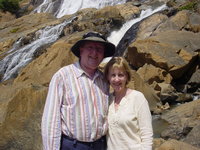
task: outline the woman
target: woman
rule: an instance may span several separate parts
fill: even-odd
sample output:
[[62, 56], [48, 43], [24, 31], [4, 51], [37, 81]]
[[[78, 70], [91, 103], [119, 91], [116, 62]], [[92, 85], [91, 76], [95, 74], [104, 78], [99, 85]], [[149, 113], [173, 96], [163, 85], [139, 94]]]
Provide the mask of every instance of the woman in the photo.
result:
[[121, 57], [113, 57], [107, 64], [105, 68], [105, 76], [110, 84], [114, 91], [110, 97], [110, 103], [108, 115], [108, 119], [109, 129], [107, 137], [107, 142], [108, 150], [151, 150], [152, 148], [153, 133], [152, 129], [151, 114], [149, 108], [148, 103], [144, 96], [141, 92], [127, 88], [127, 85], [131, 78], [130, 68], [126, 60]]

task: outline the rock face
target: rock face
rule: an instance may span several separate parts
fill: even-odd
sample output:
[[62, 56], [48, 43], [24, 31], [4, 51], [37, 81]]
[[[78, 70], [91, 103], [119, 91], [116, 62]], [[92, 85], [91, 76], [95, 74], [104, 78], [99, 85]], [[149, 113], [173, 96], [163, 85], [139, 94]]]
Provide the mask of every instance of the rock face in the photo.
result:
[[[14, 95], [5, 101], [5, 103], [1, 101], [1, 104], [5, 104], [2, 107], [5, 109], [6, 106], [6, 115], [5, 117], [1, 117], [1, 124], [0, 128], [1, 132], [0, 141], [1, 149], [41, 149], [41, 143], [40, 128], [41, 116], [43, 109], [44, 104], [44, 100], [46, 96], [47, 88], [39, 85], [23, 85], [19, 86], [19, 84], [16, 90], [15, 88], [15, 93], [9, 93]], [[6, 87], [7, 88], [13, 88], [11, 87]]]
[[[199, 17], [198, 13], [183, 10], [178, 12], [173, 16], [168, 17], [167, 15], [161, 14], [156, 14], [146, 19], [140, 24], [136, 40], [127, 48], [126, 58], [134, 68], [137, 68], [140, 75], [147, 82], [160, 94], [161, 88], [159, 84], [163, 82], [168, 84], [172, 84], [178, 92], [182, 92], [186, 91], [197, 92], [199, 88], [198, 77], [198, 70], [200, 62], [199, 55], [200, 41], [199, 43], [200, 36], [199, 32], [195, 29], [199, 27], [198, 21], [192, 21]], [[179, 98], [177, 96], [169, 101], [174, 101]], [[194, 88], [191, 87], [191, 80], [192, 80], [196, 83], [192, 85]], [[198, 79], [194, 81], [194, 78]]]
[[[164, 11], [153, 15], [147, 18], [138, 24], [138, 29], [136, 33], [136, 39], [128, 46], [125, 42], [123, 46], [128, 48], [123, 54], [132, 68], [132, 80], [128, 86], [137, 90], [143, 92], [149, 103], [152, 114], [160, 115], [160, 118], [166, 121], [170, 125], [160, 135], [161, 139], [154, 139], [154, 149], [162, 150], [167, 149], [193, 149], [195, 150], [200, 148], [199, 126], [200, 120], [199, 104], [200, 100], [191, 101], [194, 96], [197, 100], [200, 96], [200, 77], [200, 54], [200, 22], [199, 1], [192, 0], [196, 3], [195, 10], [180, 10], [179, 8], [187, 5], [190, 1], [171, 1], [163, 0], [172, 7]], [[40, 128], [41, 118], [48, 88], [49, 82], [53, 74], [61, 67], [72, 63], [78, 60], [70, 51], [71, 46], [85, 33], [91, 30], [97, 31], [104, 34], [108, 37], [113, 30], [117, 30], [127, 21], [139, 15], [142, 9], [146, 8], [150, 4], [157, 5], [157, 2], [151, 1], [145, 3], [130, 1], [122, 5], [112, 6], [103, 8], [99, 10], [92, 8], [82, 10], [72, 15], [67, 15], [59, 19], [50, 14], [41, 13], [39, 14], [28, 14], [16, 19], [12, 15], [1, 13], [0, 22], [0, 63], [10, 52], [9, 51], [13, 45], [19, 38], [23, 37], [20, 48], [34, 41], [33, 38], [37, 37], [37, 31], [47, 26], [54, 26], [70, 18], [75, 17], [73, 21], [65, 27], [57, 41], [43, 47], [34, 56], [33, 60], [25, 66], [12, 78], [0, 83], [0, 133], [0, 149], [4, 149], [8, 150], [15, 149], [31, 149], [38, 150], [42, 149]], [[38, 0], [32, 1], [32, 5], [42, 3]], [[168, 109], [177, 103], [181, 103], [175, 108]], [[0, 81], [4, 73], [0, 72]]]
[[132, 65], [138, 67], [136, 68], [142, 67], [145, 63], [149, 64], [153, 64], [155, 66], [163, 69], [170, 73], [173, 78], [176, 79], [182, 77], [185, 73], [189, 71], [195, 62], [196, 63], [198, 60], [198, 52], [194, 52], [199, 48], [200, 44], [199, 40], [200, 36], [200, 34], [190, 32], [186, 31], [174, 31], [173, 30], [169, 31], [163, 32], [156, 36], [153, 36], [147, 39], [143, 40], [138, 40], [131, 45], [129, 46], [128, 53], [128, 57]]
[[179, 141], [173, 139], [169, 139], [171, 140], [166, 141], [163, 143], [157, 148], [154, 149], [157, 150], [180, 150], [178, 149], [185, 150], [199, 150], [199, 148], [197, 148], [189, 144]]
[[[193, 134], [189, 132], [194, 129], [199, 127], [200, 120], [199, 115], [200, 117], [200, 108], [199, 110], [200, 104], [200, 100], [195, 100], [195, 101], [184, 104], [181, 105], [168, 112], [165, 113], [160, 117], [165, 120], [170, 124], [169, 128], [162, 132], [161, 136], [164, 137], [171, 138], [179, 140], [181, 139], [185, 140], [185, 137], [189, 142], [189, 137], [193, 139], [191, 139], [195, 143], [196, 140], [200, 140], [199, 139], [191, 136], [187, 137], [187, 135], [191, 134]], [[198, 134], [198, 133], [199, 132], [195, 133]]]

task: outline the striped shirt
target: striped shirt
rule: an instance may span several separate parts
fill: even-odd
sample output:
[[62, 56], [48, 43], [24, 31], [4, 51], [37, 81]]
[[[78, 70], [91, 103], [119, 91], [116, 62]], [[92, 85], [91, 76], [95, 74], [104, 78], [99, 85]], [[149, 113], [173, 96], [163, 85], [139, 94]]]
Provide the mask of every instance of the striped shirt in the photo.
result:
[[93, 79], [89, 78], [86, 74], [81, 68], [79, 62], [66, 66], [60, 69], [53, 77], [50, 83], [47, 97], [42, 118], [42, 130], [43, 148], [50, 150], [59, 150], [60, 148], [61, 134], [64, 134], [72, 138], [82, 141], [89, 142], [94, 141], [106, 134], [108, 126], [107, 122], [108, 104], [108, 98], [109, 88], [103, 77], [103, 73], [98, 70], [96, 72]]

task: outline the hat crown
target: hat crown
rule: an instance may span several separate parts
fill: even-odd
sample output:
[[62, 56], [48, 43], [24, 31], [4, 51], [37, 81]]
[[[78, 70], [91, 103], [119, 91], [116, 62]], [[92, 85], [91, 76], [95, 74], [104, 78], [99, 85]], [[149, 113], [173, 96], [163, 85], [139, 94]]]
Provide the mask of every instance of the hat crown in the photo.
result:
[[105, 37], [101, 34], [97, 32], [87, 32], [89, 33], [85, 33], [82, 38], [83, 39], [91, 39], [92, 37], [96, 38], [95, 37], [97, 38], [101, 38], [103, 41], [107, 41]]

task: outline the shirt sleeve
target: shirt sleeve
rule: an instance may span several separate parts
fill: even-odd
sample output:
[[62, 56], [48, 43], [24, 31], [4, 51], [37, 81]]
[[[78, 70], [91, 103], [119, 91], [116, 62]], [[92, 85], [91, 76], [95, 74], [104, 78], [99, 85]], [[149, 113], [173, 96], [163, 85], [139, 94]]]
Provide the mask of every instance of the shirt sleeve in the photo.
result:
[[45, 105], [44, 108], [44, 112], [43, 112], [41, 128], [42, 132], [43, 149], [46, 150], [58, 150], [60, 149], [61, 131], [61, 114], [60, 114], [62, 95], [62, 88], [61, 88], [63, 83], [58, 73], [54, 75], [50, 83]]
[[138, 113], [138, 119], [140, 131], [141, 141], [141, 146], [142, 150], [152, 150], [153, 138], [152, 120], [152, 118], [149, 107], [148, 102], [144, 96], [143, 94], [142, 94], [140, 99], [144, 99], [141, 101], [143, 101], [142, 105], [141, 105], [139, 110]]

